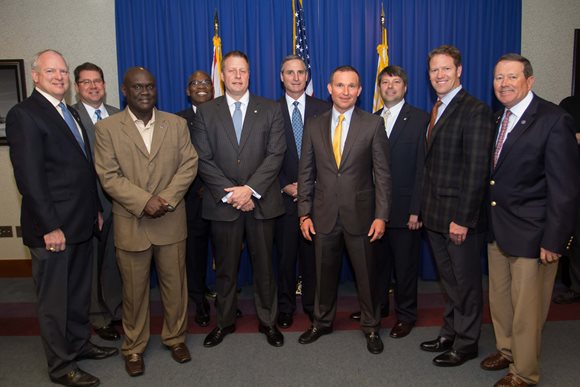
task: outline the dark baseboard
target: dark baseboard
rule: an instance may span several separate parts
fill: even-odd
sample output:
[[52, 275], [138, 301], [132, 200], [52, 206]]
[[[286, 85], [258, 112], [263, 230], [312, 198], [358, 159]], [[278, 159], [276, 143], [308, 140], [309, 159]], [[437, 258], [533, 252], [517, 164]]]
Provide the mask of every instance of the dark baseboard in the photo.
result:
[[32, 277], [31, 259], [18, 259], [16, 260], [0, 260], [0, 277]]

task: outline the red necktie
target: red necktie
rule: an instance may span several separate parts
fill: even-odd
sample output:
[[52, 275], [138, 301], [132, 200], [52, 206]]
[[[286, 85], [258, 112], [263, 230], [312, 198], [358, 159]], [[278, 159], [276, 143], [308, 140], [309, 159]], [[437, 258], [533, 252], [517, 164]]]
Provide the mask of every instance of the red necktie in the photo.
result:
[[427, 139], [428, 144], [430, 141], [432, 130], [435, 124], [437, 118], [438, 112], [439, 107], [441, 106], [442, 102], [439, 98], [433, 107], [431, 114], [431, 116], [428, 128]]
[[494, 154], [494, 163], [493, 165], [495, 169], [495, 167], [499, 158], [507, 133], [508, 126], [509, 122], [509, 118], [511, 114], [511, 112], [508, 108], [505, 113], [504, 118], [502, 122], [501, 127], [496, 146]]

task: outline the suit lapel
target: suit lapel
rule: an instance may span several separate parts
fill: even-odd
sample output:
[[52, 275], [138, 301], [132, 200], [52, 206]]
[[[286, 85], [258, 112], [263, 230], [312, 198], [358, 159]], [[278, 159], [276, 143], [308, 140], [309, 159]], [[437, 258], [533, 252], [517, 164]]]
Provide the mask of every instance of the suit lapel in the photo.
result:
[[[285, 95], [285, 93], [279, 101], [284, 121], [286, 134], [287, 146], [287, 152], [292, 152], [295, 154], [294, 158], [298, 159], [298, 154], [296, 141], [294, 135], [294, 133]], [[309, 104], [305, 104], [305, 116], [307, 115], [306, 110]], [[303, 117], [303, 125], [305, 120]]]
[[224, 130], [226, 136], [234, 148], [238, 150], [238, 144], [233, 123], [232, 115], [228, 106], [226, 97], [222, 96], [217, 100], [218, 118], [221, 122], [221, 126]]
[[154, 129], [152, 141], [151, 146], [150, 156], [149, 157], [152, 161], [155, 157], [159, 151], [164, 139], [168, 129], [168, 122], [164, 119], [162, 114], [158, 111], [156, 111], [156, 121], [154, 125]]
[[431, 141], [427, 145], [427, 152], [430, 150], [441, 128], [445, 123], [449, 116], [451, 116], [456, 109], [459, 103], [464, 97], [466, 92], [462, 88], [455, 97], [451, 101], [445, 109], [443, 113], [435, 125], [432, 130], [431, 137]]
[[409, 107], [407, 103], [405, 103], [402, 108], [399, 114], [389, 137], [389, 143], [393, 148], [403, 132], [406, 125], [408, 121]]
[[126, 107], [125, 111], [125, 115], [121, 121], [121, 129], [133, 142], [142, 153], [145, 157], [149, 158], [149, 153], [146, 148], [145, 144], [141, 135], [138, 130], [129, 113]]
[[254, 98], [250, 94], [250, 98], [244, 119], [243, 124], [239, 147], [240, 153], [245, 145], [247, 141], [251, 137], [251, 133], [254, 127], [256, 119], [260, 111], [260, 104], [256, 103]]
[[81, 121], [85, 129], [88, 133], [88, 137], [91, 149], [95, 148], [94, 147], [95, 137], [94, 129], [91, 130], [94, 126], [90, 117], [85, 107], [82, 103], [83, 102], [79, 102], [72, 107], [77, 111]]
[[[507, 156], [512, 149], [514, 145], [525, 131], [529, 128], [536, 119], [537, 105], [537, 98], [534, 96], [533, 100], [525, 111], [523, 115], [518, 120], [513, 129], [507, 136], [502, 147], [501, 152], [496, 165], [496, 169], [499, 168], [503, 161]], [[498, 124], [503, 114], [501, 114], [497, 122]]]
[[330, 133], [336, 129], [332, 125], [332, 110], [326, 113], [326, 120], [322, 120], [323, 125], [320, 128], [321, 141], [330, 161], [333, 166], [337, 169], [336, 163], [332, 146], [332, 138]]
[[346, 139], [341, 158], [341, 165], [343, 165], [347, 158], [351, 150], [353, 145], [356, 141], [362, 129], [358, 125], [359, 120], [357, 119], [358, 114], [358, 110], [359, 109], [355, 108], [352, 115], [351, 114], [351, 119], [349, 125], [348, 133]]

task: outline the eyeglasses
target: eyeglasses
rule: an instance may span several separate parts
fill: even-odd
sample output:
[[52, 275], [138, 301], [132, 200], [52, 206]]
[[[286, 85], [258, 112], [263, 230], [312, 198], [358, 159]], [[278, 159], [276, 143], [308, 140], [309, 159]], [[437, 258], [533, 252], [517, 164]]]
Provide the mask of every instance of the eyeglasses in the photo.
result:
[[93, 80], [85, 79], [86, 80], [82, 80], [78, 81], [78, 84], [85, 86], [93, 85], [98, 86], [105, 84], [103, 83], [105, 82], [101, 79], [97, 79]]
[[189, 86], [199, 86], [197, 85], [209, 86], [212, 84], [211, 81], [212, 80], [206, 79], [202, 80], [191, 80], [193, 81], [189, 82]]

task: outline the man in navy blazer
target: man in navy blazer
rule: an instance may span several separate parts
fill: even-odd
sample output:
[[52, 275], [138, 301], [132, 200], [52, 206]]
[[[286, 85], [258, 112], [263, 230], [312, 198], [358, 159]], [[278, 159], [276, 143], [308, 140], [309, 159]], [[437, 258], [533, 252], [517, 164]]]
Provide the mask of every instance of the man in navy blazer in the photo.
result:
[[89, 320], [92, 268], [92, 239], [94, 230], [103, 226], [93, 161], [87, 141], [88, 137], [77, 113], [62, 102], [70, 84], [68, 66], [63, 56], [55, 50], [44, 50], [35, 55], [32, 62], [32, 78], [35, 88], [31, 96], [11, 109], [7, 116], [7, 138], [10, 145], [10, 156], [17, 185], [22, 197], [21, 220], [23, 243], [30, 248], [33, 275], [37, 296], [39, 324], [51, 382], [69, 386], [95, 386], [99, 384], [98, 378], [78, 368], [77, 361], [83, 359], [101, 359], [117, 354], [117, 349], [96, 346], [89, 341], [91, 331]]
[[395, 308], [397, 320], [390, 333], [392, 338], [402, 338], [409, 334], [417, 319], [417, 286], [421, 232], [422, 223], [419, 219], [425, 145], [425, 130], [429, 122], [429, 115], [406, 102], [404, 97], [407, 90], [407, 74], [400, 66], [388, 66], [379, 73], [377, 81], [384, 107], [374, 113], [383, 117], [385, 124], [385, 129], [389, 139], [390, 156], [390, 168], [392, 180], [392, 201], [390, 217], [385, 236], [379, 243], [379, 259], [377, 259], [377, 298], [381, 305], [381, 317], [386, 317], [389, 313], [389, 297], [388, 290], [393, 274], [395, 279], [394, 297], [396, 302]]
[[540, 380], [539, 365], [542, 329], [548, 313], [559, 258], [571, 245], [576, 219], [580, 189], [578, 157], [573, 118], [559, 107], [535, 95], [531, 90], [535, 80], [529, 60], [518, 54], [506, 54], [497, 61], [494, 73], [494, 93], [505, 108], [496, 113], [496, 139], [492, 154], [488, 204], [491, 241], [488, 248], [489, 264], [489, 302], [496, 340], [497, 352], [482, 361], [481, 368], [488, 370], [509, 369], [508, 373], [495, 386], [524, 386], [537, 384]]
[[194, 144], [200, 155], [199, 173], [207, 189], [203, 202], [202, 216], [210, 221], [216, 267], [217, 325], [204, 340], [204, 346], [212, 347], [221, 343], [226, 335], [235, 331], [237, 276], [241, 250], [244, 237], [248, 244], [254, 277], [254, 296], [260, 332], [265, 334], [269, 344], [276, 347], [283, 346], [284, 339], [276, 324], [277, 311], [276, 286], [272, 265], [274, 219], [285, 212], [277, 179], [286, 147], [282, 117], [278, 103], [251, 94], [248, 90], [250, 71], [247, 55], [240, 51], [232, 51], [223, 56], [222, 73], [226, 92], [224, 96], [198, 106], [194, 127]]
[[287, 146], [279, 176], [280, 186], [284, 200], [285, 214], [276, 220], [275, 245], [277, 250], [278, 268], [278, 325], [283, 328], [289, 328], [293, 323], [293, 315], [296, 308], [296, 264], [298, 258], [300, 275], [302, 279], [301, 296], [303, 311], [312, 319], [314, 304], [314, 295], [316, 279], [313, 244], [303, 238], [299, 231], [299, 221], [297, 213], [297, 195], [298, 165], [304, 127], [309, 120], [326, 111], [330, 110], [331, 105], [325, 101], [309, 96], [305, 92], [308, 75], [307, 67], [301, 57], [294, 55], [289, 55], [282, 60], [280, 74], [280, 78], [284, 86], [285, 94], [279, 101], [282, 112]]

